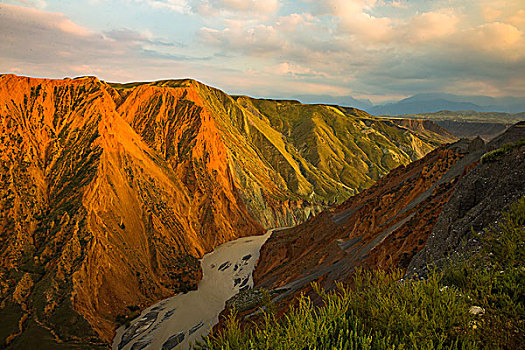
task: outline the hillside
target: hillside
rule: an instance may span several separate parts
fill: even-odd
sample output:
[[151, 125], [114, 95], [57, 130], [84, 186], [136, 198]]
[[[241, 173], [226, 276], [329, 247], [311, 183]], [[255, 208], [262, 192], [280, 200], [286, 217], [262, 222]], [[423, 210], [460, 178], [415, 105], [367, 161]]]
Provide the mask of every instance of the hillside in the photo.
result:
[[257, 325], [247, 329], [234, 311], [227, 317], [224, 328], [208, 337], [197, 349], [228, 349], [245, 350], [266, 349], [373, 350], [396, 349], [524, 349], [523, 322], [525, 318], [525, 306], [523, 282], [525, 275], [523, 267], [525, 256], [525, 195], [499, 212], [500, 221], [478, 236], [479, 246], [473, 253], [450, 261], [443, 271], [433, 271], [424, 279], [417, 278], [405, 279], [399, 270], [390, 271], [357, 269], [350, 284], [339, 284], [335, 291], [327, 291], [314, 284], [313, 297], [320, 301], [315, 301], [309, 296], [301, 295], [283, 318], [276, 317], [275, 306], [265, 297], [264, 315]]
[[[310, 282], [317, 282], [322, 288], [333, 289], [336, 281], [351, 284], [356, 268], [392, 270], [397, 268], [422, 276], [427, 275], [426, 266], [442, 267], [446, 260], [454, 261], [479, 249], [479, 240], [469, 236], [471, 231], [482, 233], [501, 218], [501, 210], [525, 195], [524, 123], [520, 123], [510, 128], [507, 132], [486, 145], [481, 139], [465, 140], [437, 149], [418, 161], [396, 169], [365, 191], [293, 228], [275, 232], [261, 249], [261, 256], [254, 274], [256, 287], [269, 290], [272, 301], [279, 312], [286, 310], [298, 293], [305, 292], [314, 297]], [[256, 314], [248, 310], [240, 314], [248, 320]]]
[[255, 282], [262, 287], [269, 288], [281, 287], [288, 293], [306, 287], [309, 282], [322, 278], [329, 284], [336, 280], [347, 280], [357, 266], [371, 266], [385, 268], [392, 266], [407, 266], [413, 255], [423, 248], [443, 205], [448, 201], [458, 177], [462, 175], [466, 167], [482, 155], [483, 149], [482, 140], [465, 141], [435, 150], [424, 158], [405, 167], [397, 168], [370, 188], [340, 205], [321, 213], [312, 220], [288, 230], [279, 231], [268, 240], [261, 250], [261, 257], [254, 275]]
[[243, 236], [262, 233], [265, 228], [299, 223], [318, 212], [329, 203], [340, 202], [371, 185], [381, 176], [426, 154], [451, 137], [418, 127], [408, 128], [354, 109], [232, 96], [192, 80], [176, 80], [148, 83], [110, 84], [93, 77], [54, 80], [2, 75], [0, 79], [0, 303], [0, 342], [9, 348], [38, 348], [42, 349], [106, 347], [117, 325], [154, 301], [195, 287], [201, 276], [198, 258], [221, 243]]

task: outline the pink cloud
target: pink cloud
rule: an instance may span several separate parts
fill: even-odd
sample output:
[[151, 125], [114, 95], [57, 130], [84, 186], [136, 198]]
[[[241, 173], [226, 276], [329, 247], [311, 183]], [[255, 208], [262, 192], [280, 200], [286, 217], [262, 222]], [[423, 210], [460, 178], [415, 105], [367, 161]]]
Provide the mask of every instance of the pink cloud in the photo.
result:
[[403, 36], [409, 39], [409, 41], [417, 43], [450, 36], [458, 30], [459, 19], [452, 9], [447, 9], [434, 12], [427, 12], [413, 17], [406, 23]]
[[480, 51], [485, 51], [491, 53], [510, 59], [516, 59], [525, 57], [525, 47], [524, 32], [512, 25], [499, 22], [494, 22], [481, 25], [463, 33], [462, 38], [465, 42], [469, 44], [474, 48]]

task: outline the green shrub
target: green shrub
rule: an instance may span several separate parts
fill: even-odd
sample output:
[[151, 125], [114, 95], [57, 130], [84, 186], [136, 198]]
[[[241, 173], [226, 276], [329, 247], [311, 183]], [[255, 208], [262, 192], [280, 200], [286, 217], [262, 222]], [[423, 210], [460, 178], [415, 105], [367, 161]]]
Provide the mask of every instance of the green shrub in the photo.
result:
[[467, 299], [459, 294], [454, 288], [442, 288], [439, 274], [435, 273], [426, 281], [400, 281], [402, 275], [400, 271], [389, 273], [381, 271], [370, 272], [361, 270], [356, 272], [354, 279], [355, 286], [351, 289], [340, 286], [334, 293], [326, 293], [314, 284], [314, 289], [322, 298], [325, 304], [321, 307], [314, 307], [309, 298], [303, 295], [281, 320], [276, 320], [272, 314], [267, 313], [262, 326], [242, 331], [235, 314], [230, 315], [225, 325], [223, 332], [209, 337], [196, 347], [200, 349], [392, 349], [436, 349], [440, 348], [455, 349], [466, 349], [475, 348], [473, 331], [469, 325], [473, 318], [468, 312], [470, 305]]
[[501, 156], [508, 153], [514, 149], [518, 148], [524, 145], [525, 145], [525, 138], [524, 138], [514, 143], [509, 143], [498, 149], [485, 153], [481, 158], [481, 163], [485, 164], [488, 163], [496, 161], [501, 158]]

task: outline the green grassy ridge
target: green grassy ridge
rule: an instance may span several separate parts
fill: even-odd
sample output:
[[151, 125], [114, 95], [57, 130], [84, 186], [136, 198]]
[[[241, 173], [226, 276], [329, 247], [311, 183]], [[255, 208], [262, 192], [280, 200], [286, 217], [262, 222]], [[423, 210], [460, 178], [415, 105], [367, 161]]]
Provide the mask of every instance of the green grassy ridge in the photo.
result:
[[513, 150], [525, 145], [525, 138], [523, 138], [518, 141], [514, 143], [512, 143], [506, 144], [500, 148], [497, 149], [486, 153], [480, 159], [482, 163], [488, 163], [496, 161], [502, 157], [504, 155], [512, 151]]
[[139, 86], [146, 85], [164, 87], [184, 87], [188, 86], [193, 83], [198, 83], [194, 80], [190, 79], [177, 79], [173, 80], [164, 80], [152, 81], [138, 82], [120, 83], [106, 82], [109, 86], [115, 89], [131, 89]]
[[[287, 145], [286, 151], [303, 166], [301, 175], [310, 183], [314, 191], [314, 196], [332, 200], [336, 197], [343, 199], [369, 186], [378, 178], [401, 164], [405, 165], [411, 161], [419, 158], [437, 146], [436, 140], [422, 140], [414, 133], [369, 115], [364, 112], [342, 109], [333, 106], [301, 104], [293, 101], [281, 101], [249, 98], [242, 96], [235, 98], [237, 102], [254, 117], [255, 123], [277, 131], [276, 135], [282, 139]], [[270, 142], [282, 142], [274, 139]], [[368, 126], [365, 120], [371, 121]], [[282, 174], [286, 178], [290, 174]]]
[[[195, 346], [196, 349], [392, 349], [522, 349], [525, 345], [525, 289], [523, 285], [525, 278], [525, 196], [511, 206], [498, 225], [487, 230], [481, 238], [482, 249], [465, 259], [451, 263], [441, 272], [433, 271], [426, 280], [403, 280], [401, 271], [388, 272], [359, 270], [355, 273], [352, 288], [340, 286], [335, 292], [327, 293], [313, 286], [324, 302], [322, 307], [315, 307], [308, 297], [304, 296], [278, 321], [271, 312], [266, 311], [262, 325], [243, 330], [233, 312], [227, 320], [223, 331], [210, 336]], [[469, 311], [472, 306], [479, 306], [485, 311], [481, 314], [475, 315]]]

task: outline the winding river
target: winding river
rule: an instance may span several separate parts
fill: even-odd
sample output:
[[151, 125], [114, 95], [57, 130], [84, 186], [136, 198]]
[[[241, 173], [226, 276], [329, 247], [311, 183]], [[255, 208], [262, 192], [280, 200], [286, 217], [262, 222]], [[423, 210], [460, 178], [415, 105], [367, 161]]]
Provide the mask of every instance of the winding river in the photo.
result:
[[117, 331], [112, 345], [113, 350], [155, 350], [188, 349], [193, 342], [208, 334], [211, 329], [218, 321], [218, 315], [224, 308], [225, 302], [239, 292], [253, 286], [252, 272], [259, 257], [260, 248], [269, 237], [274, 230], [270, 230], [265, 235], [246, 237], [220, 245], [212, 252], [204, 256], [201, 261], [203, 277], [198, 286], [197, 290], [177, 295], [159, 302], [146, 309], [126, 327], [122, 326]]

